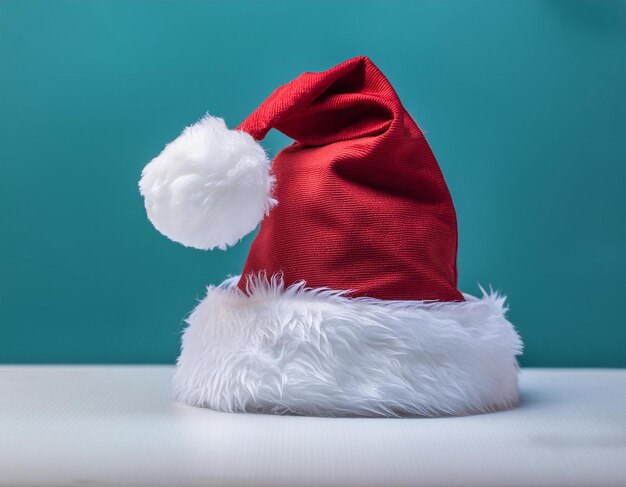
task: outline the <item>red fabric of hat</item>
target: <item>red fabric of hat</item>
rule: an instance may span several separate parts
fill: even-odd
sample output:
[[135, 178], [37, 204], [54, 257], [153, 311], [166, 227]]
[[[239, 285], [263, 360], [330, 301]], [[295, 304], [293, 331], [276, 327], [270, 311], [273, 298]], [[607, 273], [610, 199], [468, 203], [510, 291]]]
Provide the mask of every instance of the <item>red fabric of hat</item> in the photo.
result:
[[457, 222], [451, 197], [438, 164], [421, 130], [406, 111], [388, 80], [368, 58], [358, 56], [322, 73], [305, 73], [277, 90], [238, 127], [260, 141], [273, 127], [296, 141], [275, 157], [272, 168], [276, 181], [273, 197], [279, 202], [263, 221], [251, 249], [238, 286], [244, 291], [249, 276], [282, 274], [286, 286], [302, 280], [309, 286], [351, 291], [350, 295], [396, 300], [423, 300], [462, 301], [463, 297], [457, 289]]

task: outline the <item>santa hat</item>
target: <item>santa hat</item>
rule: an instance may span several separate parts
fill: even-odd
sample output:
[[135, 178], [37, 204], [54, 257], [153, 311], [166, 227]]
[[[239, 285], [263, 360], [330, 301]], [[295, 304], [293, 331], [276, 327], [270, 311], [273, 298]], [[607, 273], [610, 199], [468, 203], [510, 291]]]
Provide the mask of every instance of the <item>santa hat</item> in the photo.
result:
[[[305, 73], [277, 90], [235, 130], [229, 130], [222, 119], [208, 116], [188, 128], [143, 169], [140, 186], [150, 220], [160, 232], [179, 243], [202, 249], [227, 248], [261, 224], [241, 275], [212, 288], [188, 319], [175, 376], [176, 397], [184, 403], [221, 410], [324, 415], [420, 415], [465, 414], [512, 408], [519, 400], [517, 355], [521, 354], [522, 342], [507, 319], [504, 298], [490, 292], [476, 298], [457, 291], [457, 224], [453, 203], [438, 164], [421, 130], [408, 114], [388, 80], [368, 58], [358, 56], [322, 73]], [[270, 162], [259, 142], [273, 127], [295, 140]]]

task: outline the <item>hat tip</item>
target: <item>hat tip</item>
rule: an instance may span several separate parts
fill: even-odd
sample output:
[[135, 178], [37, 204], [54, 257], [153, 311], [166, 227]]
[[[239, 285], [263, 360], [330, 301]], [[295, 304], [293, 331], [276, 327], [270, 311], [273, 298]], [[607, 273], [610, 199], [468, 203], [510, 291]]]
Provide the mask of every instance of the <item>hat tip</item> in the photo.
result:
[[274, 179], [270, 173], [270, 162], [263, 148], [248, 133], [229, 129], [222, 118], [206, 115], [196, 123], [188, 127], [144, 168], [139, 184], [140, 192], [143, 196], [148, 217], [156, 229], [169, 238], [184, 245], [204, 250], [216, 248], [224, 249], [237, 243], [240, 239], [253, 230], [276, 202], [271, 196]]

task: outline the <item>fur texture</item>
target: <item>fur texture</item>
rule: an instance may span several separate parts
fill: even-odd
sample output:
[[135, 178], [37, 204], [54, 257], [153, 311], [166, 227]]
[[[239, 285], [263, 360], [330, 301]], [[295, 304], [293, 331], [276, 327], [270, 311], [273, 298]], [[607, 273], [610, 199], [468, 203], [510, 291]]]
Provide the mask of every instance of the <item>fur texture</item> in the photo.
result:
[[144, 168], [139, 185], [149, 219], [158, 230], [167, 237], [184, 245], [206, 250], [218, 247], [223, 249], [238, 242], [241, 238], [254, 229], [275, 202], [271, 197], [273, 180], [269, 172], [269, 161], [262, 147], [248, 134], [241, 131], [229, 130], [222, 119], [207, 115], [194, 125], [187, 127], [179, 137], [165, 147], [163, 151]]
[[210, 287], [206, 296], [189, 317], [175, 376], [175, 387], [178, 400], [190, 405], [231, 412], [240, 411], [335, 416], [463, 415], [510, 408], [519, 401], [517, 356], [522, 353], [522, 342], [505, 315], [505, 298], [485, 291], [481, 298], [466, 296], [467, 302], [428, 303], [417, 301], [385, 301], [367, 298], [349, 298], [342, 292], [325, 289], [306, 289], [302, 283], [285, 288], [279, 279], [258, 278], [250, 282], [247, 295], [235, 287], [237, 276], [216, 287]]

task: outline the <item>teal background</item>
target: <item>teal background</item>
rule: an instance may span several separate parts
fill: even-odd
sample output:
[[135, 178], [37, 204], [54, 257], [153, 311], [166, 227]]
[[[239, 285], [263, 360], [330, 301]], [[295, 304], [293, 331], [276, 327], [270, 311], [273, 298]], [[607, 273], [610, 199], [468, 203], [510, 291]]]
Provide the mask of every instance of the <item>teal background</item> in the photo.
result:
[[[136, 184], [142, 167], [182, 130], [208, 110], [235, 126], [275, 88], [305, 71], [321, 71], [355, 55], [367, 54], [385, 72], [429, 140], [445, 174], [457, 208], [460, 227], [460, 289], [475, 293], [479, 282], [501, 289], [509, 295], [510, 317], [525, 340], [526, 351], [521, 361], [526, 366], [626, 366], [626, 2], [594, 1], [243, 2], [157, 1], [0, 1], [0, 362], [174, 362], [184, 319], [206, 287], [240, 271], [252, 237], [228, 251], [203, 252], [182, 247], [157, 234], [146, 218]], [[272, 155], [289, 141], [274, 132], [264, 142]]]

